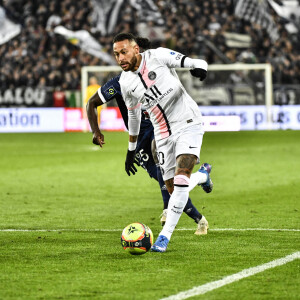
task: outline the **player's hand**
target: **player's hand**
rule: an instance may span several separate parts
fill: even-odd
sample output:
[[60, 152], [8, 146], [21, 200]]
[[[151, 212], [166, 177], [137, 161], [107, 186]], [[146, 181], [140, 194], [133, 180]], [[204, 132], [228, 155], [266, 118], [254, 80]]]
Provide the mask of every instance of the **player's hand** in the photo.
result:
[[200, 81], [202, 81], [206, 78], [207, 74], [207, 71], [203, 69], [199, 68], [194, 68], [196, 69], [191, 69], [190, 71], [191, 75], [195, 77], [200, 78]]
[[127, 173], [129, 177], [131, 172], [133, 176], [134, 175], [137, 171], [136, 167], [134, 166], [135, 158], [135, 150], [132, 151], [128, 150], [127, 153], [125, 164], [125, 170]]
[[105, 144], [104, 139], [104, 135], [101, 133], [94, 133], [93, 136], [93, 144], [98, 145], [102, 148], [103, 145]]

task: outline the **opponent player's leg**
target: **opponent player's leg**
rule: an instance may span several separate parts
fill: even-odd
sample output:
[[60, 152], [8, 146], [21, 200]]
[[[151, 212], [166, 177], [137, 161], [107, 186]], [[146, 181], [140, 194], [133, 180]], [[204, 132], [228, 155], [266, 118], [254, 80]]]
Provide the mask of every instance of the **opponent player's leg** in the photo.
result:
[[197, 228], [194, 234], [199, 235], [207, 235], [208, 223], [206, 219], [197, 209], [193, 204], [190, 198], [188, 198], [188, 201], [184, 209], [184, 212], [197, 223]]

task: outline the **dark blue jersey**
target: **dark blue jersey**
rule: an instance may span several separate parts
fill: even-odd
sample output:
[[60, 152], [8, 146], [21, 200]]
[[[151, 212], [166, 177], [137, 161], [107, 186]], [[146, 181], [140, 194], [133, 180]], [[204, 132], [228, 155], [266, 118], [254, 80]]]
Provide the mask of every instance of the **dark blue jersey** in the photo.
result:
[[[152, 124], [150, 120], [146, 119], [143, 113], [140, 128], [140, 132], [138, 138], [136, 151], [136, 155], [142, 167], [146, 169], [150, 176], [157, 179], [156, 166], [152, 156], [151, 147], [152, 140], [154, 139], [154, 132]], [[119, 82], [120, 74], [110, 80], [106, 83], [98, 90], [98, 94], [102, 102], [105, 103], [110, 101], [116, 99], [119, 108], [126, 127], [128, 130], [128, 111], [122, 96]]]
[[100, 94], [98, 90], [98, 95], [99, 95], [103, 103], [109, 102], [110, 101], [114, 99], [116, 99], [119, 108], [126, 127], [128, 130], [128, 111], [124, 101], [122, 97], [121, 90], [119, 82], [120, 75], [118, 75], [110, 80], [106, 83], [100, 88], [101, 93]]

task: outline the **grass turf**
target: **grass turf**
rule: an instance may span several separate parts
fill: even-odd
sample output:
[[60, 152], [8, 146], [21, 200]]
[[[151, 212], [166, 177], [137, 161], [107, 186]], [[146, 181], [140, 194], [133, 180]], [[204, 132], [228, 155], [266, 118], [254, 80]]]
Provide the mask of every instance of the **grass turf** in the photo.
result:
[[[195, 205], [208, 218], [211, 230], [207, 236], [197, 236], [193, 235], [196, 225], [186, 215], [182, 216], [177, 227], [192, 229], [175, 231], [166, 254], [148, 253], [139, 257], [131, 256], [123, 251], [120, 244], [121, 229], [131, 222], [139, 221], [149, 225], [156, 238], [160, 230], [159, 215], [162, 210], [162, 201], [157, 183], [140, 168], [137, 175], [128, 177], [124, 170], [128, 133], [105, 133], [106, 144], [101, 150], [91, 144], [91, 133], [37, 134], [0, 134], [0, 171], [0, 265], [0, 299], [159, 299], [221, 278], [290, 254], [299, 250], [299, 231], [218, 231], [217, 228], [238, 228], [299, 229], [300, 131], [261, 131], [262, 132], [206, 133], [201, 153], [201, 162], [207, 161], [213, 165], [212, 178], [214, 182], [214, 191], [207, 195], [199, 187], [192, 191], [190, 195]], [[292, 262], [231, 284], [194, 298], [207, 299], [299, 299], [299, 259]], [[7, 232], [2, 229], [43, 229], [56, 231]]]

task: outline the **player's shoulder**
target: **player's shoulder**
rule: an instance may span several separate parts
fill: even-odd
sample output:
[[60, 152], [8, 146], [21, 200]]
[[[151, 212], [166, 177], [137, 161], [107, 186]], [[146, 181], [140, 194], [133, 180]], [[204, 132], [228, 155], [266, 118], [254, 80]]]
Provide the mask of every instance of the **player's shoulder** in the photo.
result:
[[126, 83], [128, 75], [129, 72], [122, 71], [119, 78], [119, 82], [120, 86], [122, 86]]
[[100, 92], [106, 101], [108, 101], [115, 97], [117, 94], [121, 94], [119, 81], [120, 75], [114, 77], [105, 83], [102, 87], [98, 89], [98, 93]]
[[155, 57], [159, 54], [159, 50], [163, 47], [158, 47], [160, 48], [153, 49], [149, 49], [143, 52], [142, 55], [147, 59], [154, 57]]
[[120, 75], [122, 74], [120, 74], [116, 76], [111, 79], [107, 82], [108, 85], [119, 86], [120, 84], [119, 85]]
[[112, 86], [116, 88], [117, 89], [119, 89], [120, 85], [119, 83], [120, 75], [116, 76], [107, 81], [101, 88], [101, 90], [105, 90], [107, 88]]
[[120, 73], [119, 83], [122, 88], [126, 87], [127, 86], [131, 83], [133, 79], [136, 75], [134, 72], [128, 71], [129, 72], [122, 71], [121, 75]]
[[124, 83], [126, 80], [127, 76], [126, 72], [122, 71], [120, 75], [119, 82], [120, 85], [124, 84]]
[[122, 73], [120, 75], [119, 82], [121, 90], [123, 94], [127, 92], [127, 89], [131, 82], [132, 81], [131, 76], [133, 74], [132, 72], [128, 72], [122, 71]]
[[150, 57], [155, 58], [159, 60], [163, 59], [173, 59], [178, 53], [175, 51], [167, 48], [161, 47], [159, 47], [155, 49], [146, 50], [149, 51], [148, 57]]

